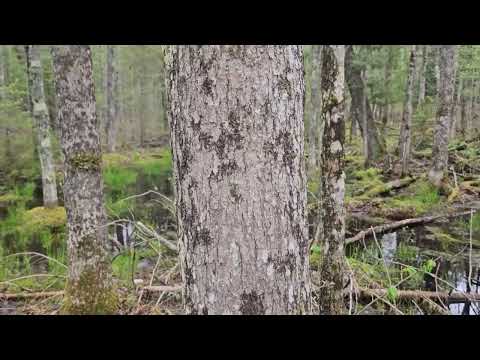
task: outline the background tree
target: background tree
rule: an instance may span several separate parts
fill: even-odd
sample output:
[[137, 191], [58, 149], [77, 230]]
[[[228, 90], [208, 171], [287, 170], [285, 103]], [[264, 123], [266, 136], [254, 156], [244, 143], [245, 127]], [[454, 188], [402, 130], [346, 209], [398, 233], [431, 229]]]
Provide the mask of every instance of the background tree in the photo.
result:
[[116, 67], [116, 51], [115, 46], [111, 45], [107, 45], [106, 76], [106, 80], [107, 84], [106, 89], [107, 90], [106, 97], [106, 135], [107, 151], [111, 152], [115, 151], [117, 131], [116, 132], [117, 126], [117, 93], [114, 91], [118, 89], [117, 83], [118, 79], [118, 73]]
[[322, 116], [325, 126], [323, 138], [322, 161], [322, 175], [323, 225], [324, 252], [321, 270], [321, 278], [327, 285], [321, 290], [319, 299], [320, 313], [331, 314], [340, 314], [344, 311], [343, 294], [346, 263], [344, 250], [345, 240], [345, 222], [346, 210], [344, 205], [345, 189], [344, 154], [345, 127], [344, 120], [344, 69], [345, 49], [344, 45], [329, 46], [325, 45], [323, 51], [322, 92], [323, 104]]
[[[346, 45], [346, 52], [345, 61], [346, 81], [352, 98], [351, 107], [351, 113], [352, 117], [359, 127], [363, 137], [368, 145], [368, 152], [366, 160], [366, 165], [379, 158], [382, 154], [382, 149], [370, 104], [367, 96], [365, 92], [365, 85], [362, 76], [362, 65], [355, 61], [354, 54], [353, 45]], [[364, 117], [366, 120], [367, 127], [365, 130], [363, 123]]]
[[310, 291], [308, 267], [308, 242], [305, 218], [306, 194], [305, 188], [303, 111], [304, 83], [301, 46], [174, 46], [169, 51], [167, 85], [170, 106], [169, 113], [173, 152], [181, 263], [187, 312], [202, 314], [300, 314], [310, 312]]
[[35, 131], [37, 139], [37, 151], [40, 161], [42, 181], [43, 201], [46, 208], [56, 207], [58, 203], [55, 168], [53, 153], [51, 142], [49, 115], [45, 99], [43, 80], [43, 69], [41, 63], [39, 46], [35, 45], [28, 45], [26, 48], [28, 69], [28, 73], [30, 88], [29, 88]]
[[406, 92], [399, 140], [399, 151], [401, 163], [402, 163], [401, 174], [403, 176], [408, 174], [411, 148], [411, 138], [412, 136], [411, 131], [412, 123], [413, 101], [416, 67], [415, 69], [416, 59], [416, 45], [412, 45], [410, 53], [408, 77], [406, 87]]
[[455, 45], [444, 45], [439, 48], [440, 60], [439, 64], [440, 70], [440, 83], [439, 104], [437, 114], [437, 122], [435, 128], [434, 141], [432, 155], [432, 166], [428, 174], [430, 182], [435, 186], [440, 187], [445, 175], [447, 169], [448, 157], [448, 140], [449, 128], [451, 121], [451, 109], [453, 102], [454, 78], [454, 67]]

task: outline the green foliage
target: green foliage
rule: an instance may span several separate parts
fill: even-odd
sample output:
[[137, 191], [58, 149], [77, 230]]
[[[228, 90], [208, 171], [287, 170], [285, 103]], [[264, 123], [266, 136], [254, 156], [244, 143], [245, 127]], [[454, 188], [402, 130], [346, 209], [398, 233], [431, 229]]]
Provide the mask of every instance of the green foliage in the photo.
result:
[[121, 197], [126, 195], [129, 185], [135, 184], [138, 174], [134, 170], [126, 168], [114, 167], [107, 167], [103, 172], [104, 182], [106, 187], [106, 191], [111, 194], [113, 200], [117, 200]]
[[418, 250], [415, 247], [407, 245], [402, 242], [401, 242], [398, 246], [396, 250], [395, 255], [396, 260], [404, 264], [415, 265], [416, 263]]
[[409, 187], [410, 193], [405, 193], [396, 197], [388, 199], [385, 203], [386, 206], [390, 208], [394, 208], [401, 211], [412, 212], [412, 216], [424, 214], [431, 210], [440, 204], [441, 197], [438, 189], [431, 185], [428, 181], [421, 179]]
[[387, 288], [387, 296], [389, 300], [389, 301], [393, 302], [397, 299], [398, 295], [397, 287], [391, 286]]
[[137, 267], [139, 259], [137, 256], [134, 256], [134, 253], [130, 251], [125, 251], [125, 252], [116, 256], [112, 263], [113, 274], [118, 278], [128, 283], [132, 278], [132, 271], [134, 272]]

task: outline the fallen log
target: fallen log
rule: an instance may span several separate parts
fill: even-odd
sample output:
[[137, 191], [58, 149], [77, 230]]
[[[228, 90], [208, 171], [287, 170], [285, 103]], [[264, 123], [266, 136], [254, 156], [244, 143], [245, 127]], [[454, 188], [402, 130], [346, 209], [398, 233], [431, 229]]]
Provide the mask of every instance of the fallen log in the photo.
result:
[[146, 286], [141, 289], [144, 290], [142, 291], [155, 293], [160, 292], [178, 292], [182, 291], [183, 287], [182, 285], [174, 285], [172, 286]]
[[364, 230], [358, 233], [354, 236], [346, 239], [344, 243], [348, 244], [364, 239], [365, 237], [373, 235], [373, 233], [380, 234], [391, 231], [408, 226], [425, 224], [433, 222], [443, 218], [451, 218], [469, 215], [471, 211], [465, 211], [459, 213], [438, 215], [436, 216], [428, 216], [424, 217], [407, 219], [387, 224], [377, 226], [369, 228], [368, 230]]
[[35, 299], [46, 298], [56, 296], [60, 296], [64, 294], [64, 291], [49, 291], [51, 292], [47, 292], [25, 293], [0, 293], [0, 300], [14, 300], [31, 299]]
[[370, 189], [363, 189], [353, 195], [358, 196], [365, 196], [372, 197], [383, 194], [388, 193], [393, 190], [397, 190], [407, 186], [416, 181], [416, 177], [405, 177], [407, 178], [397, 179], [384, 184], [376, 186]]
[[[454, 303], [470, 301], [480, 301], [480, 293], [471, 293], [453, 292], [451, 293], [445, 292], [425, 291], [419, 290], [396, 290], [396, 299], [401, 300], [423, 300], [421, 299], [439, 300], [450, 303]], [[360, 288], [360, 296], [366, 298], [371, 298], [377, 296], [383, 297], [387, 295], [387, 289], [382, 289]]]

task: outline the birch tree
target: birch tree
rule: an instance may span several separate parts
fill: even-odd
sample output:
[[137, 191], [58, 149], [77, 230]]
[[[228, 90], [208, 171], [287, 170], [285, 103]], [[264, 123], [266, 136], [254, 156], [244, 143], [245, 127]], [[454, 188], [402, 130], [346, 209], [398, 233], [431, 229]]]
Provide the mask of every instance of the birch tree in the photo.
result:
[[101, 154], [92, 69], [91, 49], [87, 45], [64, 45], [52, 47], [55, 81], [58, 104], [58, 114], [61, 126], [61, 143], [65, 161], [65, 181], [64, 185], [65, 205], [67, 213], [68, 246], [69, 268], [63, 312], [70, 314], [106, 314], [114, 312], [117, 304], [116, 295], [112, 284], [110, 264], [107, 249], [106, 211], [104, 207], [103, 182], [101, 172]]
[[174, 46], [169, 49], [167, 59], [167, 88], [169, 103], [168, 115], [174, 163], [178, 233], [186, 312], [192, 314], [301, 314], [310, 312], [310, 295], [306, 214], [306, 186], [304, 156], [304, 97], [303, 52], [301, 46], [235, 46]]
[[26, 50], [28, 69], [29, 96], [31, 100], [31, 107], [36, 138], [37, 153], [40, 161], [42, 182], [43, 203], [46, 208], [52, 208], [58, 206], [58, 201], [54, 160], [53, 151], [51, 143], [51, 131], [50, 127], [49, 114], [45, 99], [43, 77], [43, 70], [40, 55], [40, 49], [38, 45], [27, 45]]
[[114, 45], [107, 45], [106, 58], [106, 137], [107, 151], [114, 152], [116, 147], [117, 127], [118, 127], [117, 120], [117, 98], [118, 94], [116, 91], [118, 88], [117, 84], [118, 80], [118, 73], [116, 67], [116, 50]]

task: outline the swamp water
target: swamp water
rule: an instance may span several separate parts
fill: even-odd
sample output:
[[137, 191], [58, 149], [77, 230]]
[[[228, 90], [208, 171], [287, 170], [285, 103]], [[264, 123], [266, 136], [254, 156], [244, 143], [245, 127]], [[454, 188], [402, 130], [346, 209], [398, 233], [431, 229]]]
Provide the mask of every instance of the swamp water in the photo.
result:
[[[449, 292], [450, 291], [466, 293], [480, 293], [480, 237], [477, 233], [472, 235], [472, 248], [470, 252], [470, 235], [468, 229], [469, 215], [465, 219], [458, 221], [453, 220], [445, 223], [402, 229], [396, 232], [388, 233], [378, 236], [378, 241], [381, 248], [381, 255], [387, 266], [394, 266], [406, 262], [410, 265], [419, 267], [430, 259], [436, 262], [431, 272], [444, 281], [436, 280], [432, 276], [425, 275], [422, 289], [417, 290], [424, 290]], [[463, 302], [446, 304], [451, 314], [456, 315], [480, 315], [480, 302]], [[367, 251], [368, 247], [376, 247], [374, 240], [370, 239], [362, 243], [353, 244], [347, 247], [347, 254], [360, 254]], [[405, 249], [409, 250], [406, 256]], [[471, 285], [469, 287], [469, 276]]]

